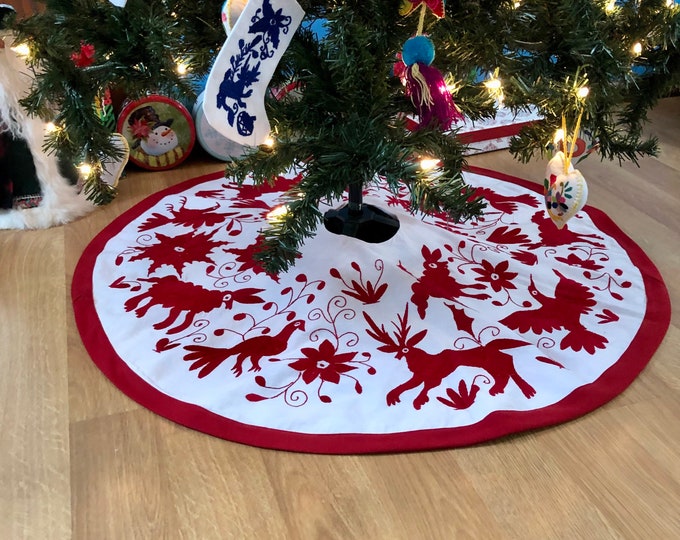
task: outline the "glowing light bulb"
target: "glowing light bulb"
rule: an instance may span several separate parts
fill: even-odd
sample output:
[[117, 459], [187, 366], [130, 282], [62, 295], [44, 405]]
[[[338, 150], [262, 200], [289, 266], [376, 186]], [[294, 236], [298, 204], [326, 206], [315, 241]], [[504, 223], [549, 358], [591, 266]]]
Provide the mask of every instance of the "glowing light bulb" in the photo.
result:
[[268, 136], [262, 144], [270, 149], [274, 147], [275, 143], [275, 139], [273, 137], [269, 136]]
[[582, 87], [578, 89], [577, 93], [577, 97], [581, 99], [585, 99], [589, 94], [589, 88], [587, 87]]
[[420, 168], [424, 171], [429, 171], [434, 169], [439, 166], [440, 162], [440, 160], [433, 158], [422, 158], [420, 161]]
[[564, 138], [565, 134], [564, 135], [564, 130], [560, 128], [556, 130], [553, 140], [554, 144], [557, 145], [564, 142]]
[[30, 48], [27, 44], [23, 43], [21, 43], [11, 47], [11, 50], [15, 52], [18, 55], [22, 57], [26, 57], [30, 56], [31, 50], [30, 52]]
[[494, 97], [499, 107], [502, 106], [504, 99], [504, 95], [501, 80], [496, 76], [498, 69], [489, 79], [487, 79], [484, 83], [485, 86], [490, 93], [492, 97]]
[[59, 129], [58, 128], [54, 123], [50, 122], [45, 125], [45, 131], [48, 133], [53, 133], [57, 131]]
[[484, 82], [484, 84], [486, 88], [492, 91], [501, 89], [502, 85], [500, 79], [494, 77]]
[[633, 45], [632, 50], [632, 51], [635, 56], [639, 56], [642, 52], [642, 44], [639, 42], [637, 42]]
[[521, 2], [517, 1], [515, 3], [514, 1], [513, 7], [516, 9], [520, 7], [521, 6]]
[[666, 4], [667, 8], [672, 9], [675, 5], [675, 0], [666, 0]]
[[84, 164], [79, 165], [78, 169], [82, 176], [87, 177], [92, 173], [92, 166], [86, 163], [82, 163]]
[[271, 223], [275, 223], [282, 220], [288, 213], [289, 210], [287, 205], [284, 204], [276, 207], [266, 214], [266, 219]]
[[186, 75], [188, 72], [188, 66], [184, 63], [179, 61], [176, 65], [176, 70], [179, 75]]
[[611, 0], [606, 4], [605, 9], [605, 11], [609, 13], [613, 12], [616, 8], [616, 0]]

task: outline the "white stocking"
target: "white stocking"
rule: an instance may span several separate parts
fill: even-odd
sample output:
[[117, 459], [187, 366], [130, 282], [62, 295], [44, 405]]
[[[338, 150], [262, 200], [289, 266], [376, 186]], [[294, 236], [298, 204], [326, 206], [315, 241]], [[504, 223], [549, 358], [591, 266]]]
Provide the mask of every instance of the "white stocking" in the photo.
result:
[[208, 123], [217, 131], [231, 140], [247, 146], [256, 146], [263, 143], [270, 134], [270, 125], [265, 112], [264, 100], [268, 85], [282, 56], [304, 16], [304, 12], [295, 0], [249, 0], [233, 27], [210, 72], [206, 86], [203, 108]]

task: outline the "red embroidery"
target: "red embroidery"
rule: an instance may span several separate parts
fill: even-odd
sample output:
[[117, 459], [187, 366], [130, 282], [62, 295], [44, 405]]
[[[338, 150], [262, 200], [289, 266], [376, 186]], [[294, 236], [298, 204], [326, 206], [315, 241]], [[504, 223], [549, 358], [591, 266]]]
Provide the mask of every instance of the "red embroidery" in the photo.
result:
[[483, 300], [491, 297], [485, 293], [471, 293], [464, 289], [472, 289], [478, 290], [487, 288], [483, 285], [478, 283], [463, 285], [451, 276], [447, 261], [443, 257], [441, 249], [430, 250], [427, 246], [423, 246], [421, 252], [423, 259], [423, 273], [419, 278], [412, 275], [400, 262], [397, 266], [416, 279], [411, 288], [413, 294], [410, 300], [417, 306], [419, 316], [424, 320], [429, 298], [439, 298], [455, 302], [464, 297]]
[[229, 358], [236, 357], [236, 361], [232, 370], [237, 377], [242, 374], [244, 361], [249, 358], [251, 363], [250, 371], [261, 371], [260, 363], [263, 358], [272, 359], [286, 350], [289, 340], [294, 331], [298, 330], [305, 331], [305, 322], [301, 320], [294, 320], [286, 325], [278, 334], [271, 336], [265, 334], [249, 338], [232, 347], [224, 348], [217, 348], [198, 345], [194, 346], [186, 346], [185, 350], [190, 351], [184, 356], [184, 360], [192, 362], [190, 370], [199, 370], [199, 379], [208, 375], [223, 362]]
[[[527, 399], [536, 391], [516, 370], [510, 351], [540, 342], [545, 349], [556, 345], [547, 335], [560, 330], [559, 347], [592, 354], [606, 345], [608, 339], [586, 327], [583, 317], [591, 313], [596, 305], [593, 291], [607, 291], [614, 300], [622, 296], [615, 291], [631, 285], [615, 272], [596, 274], [606, 259], [599, 236], [557, 229], [541, 212], [526, 211], [538, 207], [538, 199], [527, 194], [509, 197], [497, 196], [487, 188], [476, 190], [488, 197], [492, 219], [480, 219], [482, 226], [433, 221], [463, 239], [456, 245], [420, 246], [421, 270], [415, 273], [400, 261], [395, 265], [407, 279], [401, 286], [410, 284], [410, 296], [402, 314], [394, 322], [388, 311], [385, 316], [395, 330], [389, 331], [378, 315], [381, 303], [390, 299], [390, 284], [383, 259], [377, 258], [372, 263], [352, 261], [342, 267], [329, 267], [328, 274], [338, 287], [325, 308], [316, 305], [316, 292], [326, 288], [326, 280], [309, 281], [303, 273], [294, 278], [299, 287], [283, 286], [279, 301], [266, 289], [244, 286], [252, 277], [266, 275], [253, 258], [259, 249], [260, 235], [252, 235], [253, 226], [259, 226], [263, 215], [281, 202], [276, 196], [281, 190], [299, 180], [299, 176], [275, 186], [240, 186], [238, 196], [225, 196], [234, 186], [198, 190], [191, 205], [185, 196], [146, 217], [138, 227], [140, 245], [129, 247], [117, 255], [117, 266], [146, 262], [147, 276], [135, 278], [121, 276], [112, 282], [110, 288], [136, 293], [124, 301], [125, 310], [153, 322], [153, 328], [164, 333], [154, 344], [158, 355], [182, 347], [182, 358], [202, 380], [228, 361], [233, 376], [268, 370], [252, 380], [260, 390], [243, 394], [248, 401], [257, 402], [280, 398], [295, 408], [307, 403], [313, 392], [321, 403], [333, 403], [331, 388], [351, 384], [358, 395], [363, 393], [362, 377], [377, 374], [362, 333], [380, 343], [377, 350], [404, 361], [412, 377], [386, 392], [386, 404], [397, 404], [405, 392], [419, 388], [412, 405], [418, 410], [429, 401], [429, 393], [460, 368], [483, 370], [484, 374], [458, 379], [457, 390], [447, 387], [437, 401], [452, 409], [471, 408], [479, 394], [479, 380], [490, 385], [489, 396], [499, 395], [511, 380]], [[558, 263], [583, 269], [583, 279], [593, 281], [592, 288], [554, 270], [559, 280], [552, 296], [523, 281], [517, 267], [537, 266], [548, 252]], [[416, 345], [429, 340], [427, 329], [414, 330], [408, 320], [410, 303], [423, 321], [431, 309], [450, 314], [451, 346], [434, 349]], [[476, 302], [488, 300], [488, 308], [516, 306], [515, 311], [480, 332]], [[541, 242], [511, 221], [501, 221], [522, 210], [537, 227]], [[618, 321], [618, 315], [607, 309], [596, 315], [600, 324]], [[568, 237], [573, 243], [564, 257], [554, 257], [554, 251]], [[342, 324], [355, 320], [361, 312], [367, 326], [353, 324], [353, 331], [342, 330]], [[500, 332], [512, 330], [526, 335], [531, 342], [500, 336]], [[534, 360], [563, 369], [561, 363], [537, 353]], [[269, 275], [268, 279], [276, 289], [282, 277]], [[291, 345], [297, 334], [307, 346]], [[358, 311], [358, 307], [376, 306], [378, 311]], [[199, 205], [206, 199], [217, 201], [206, 208]], [[460, 347], [460, 339], [472, 342], [473, 347]], [[479, 338], [486, 329], [492, 334], [491, 339]], [[524, 248], [508, 252], [508, 245]], [[409, 198], [405, 193], [393, 203]], [[159, 275], [170, 270], [178, 275]], [[224, 346], [214, 346], [216, 337]]]
[[[150, 287], [144, 292], [128, 299], [125, 303], [125, 311], [134, 311], [137, 318], [145, 316], [152, 307], [158, 306], [169, 310], [168, 317], [152, 326], [157, 330], [166, 329], [168, 334], [174, 334], [187, 329], [199, 313], [207, 313], [222, 307], [231, 309], [234, 303], [251, 304], [265, 302], [255, 293], [261, 293], [263, 289], [244, 288], [232, 291], [224, 290], [210, 290], [198, 285], [182, 281], [173, 275], [162, 277], [142, 278], [138, 281], [152, 283]], [[184, 320], [176, 325], [178, 319], [184, 312]]]
[[398, 323], [392, 323], [396, 330], [391, 336], [383, 325], [378, 326], [370, 316], [364, 313], [365, 318], [369, 325], [367, 332], [371, 337], [383, 344], [378, 350], [394, 354], [398, 360], [405, 358], [408, 368], [414, 374], [409, 380], [391, 390], [386, 397], [387, 405], [399, 403], [402, 392], [424, 386], [412, 403], [417, 410], [429, 401], [428, 392], [440, 385], [443, 379], [462, 366], [478, 367], [485, 370], [492, 376], [495, 382], [489, 392], [492, 396], [504, 392], [509, 380], [513, 380], [528, 399], [535, 395], [535, 390], [516, 372], [512, 356], [501, 351], [530, 344], [527, 342], [510, 339], [498, 339], [471, 349], [445, 349], [433, 355], [415, 346], [428, 334], [426, 329], [409, 336], [411, 328], [408, 322], [408, 304], [403, 315], [398, 316]]
[[535, 301], [539, 302], [539, 307], [526, 311], [518, 311], [501, 320], [502, 324], [521, 333], [533, 332], [539, 334], [545, 332], [549, 333], [554, 330], [565, 329], [569, 332], [561, 339], [560, 349], [570, 348], [575, 351], [579, 351], [583, 349], [592, 354], [598, 349], [604, 348], [608, 341], [605, 337], [586, 329], [580, 321], [582, 315], [589, 313], [596, 304], [593, 293], [584, 285], [571, 279], [567, 278], [555, 270], [560, 279], [556, 287], [554, 297], [550, 297], [539, 291], [532, 278], [528, 289]]

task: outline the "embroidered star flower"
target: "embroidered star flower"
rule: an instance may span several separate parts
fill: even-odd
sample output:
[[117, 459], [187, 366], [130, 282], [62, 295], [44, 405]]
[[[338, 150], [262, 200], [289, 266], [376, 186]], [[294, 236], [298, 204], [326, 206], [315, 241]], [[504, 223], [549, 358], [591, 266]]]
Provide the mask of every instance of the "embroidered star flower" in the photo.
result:
[[280, 41], [280, 32], [283, 30], [285, 34], [292, 20], [290, 16], [283, 15], [283, 8], [274, 11], [269, 0], [264, 0], [262, 7], [262, 17], [254, 22], [250, 27], [248, 31], [250, 33], [264, 34], [265, 38], [265, 43], [271, 43], [274, 49], [278, 49]]
[[348, 364], [354, 357], [357, 352], [337, 354], [335, 348], [330, 341], [325, 340], [321, 344], [318, 349], [310, 348], [302, 348], [301, 351], [305, 357], [291, 363], [290, 367], [301, 372], [304, 382], [308, 384], [319, 378], [323, 381], [325, 381], [335, 384], [339, 383], [341, 375], [357, 368]]
[[197, 262], [214, 263], [210, 256], [212, 252], [229, 243], [225, 241], [212, 240], [213, 233], [196, 233], [192, 231], [172, 237], [160, 233], [156, 234], [157, 243], [137, 248], [135, 253], [129, 261], [146, 260], [151, 261], [148, 273], [150, 274], [164, 265], [172, 266], [180, 277], [185, 267]]
[[505, 261], [500, 262], [498, 265], [494, 266], [486, 260], [482, 260], [481, 267], [472, 269], [481, 276], [475, 279], [476, 281], [489, 283], [495, 292], [499, 292], [503, 289], [514, 289], [517, 287], [511, 282], [518, 274], [515, 272], [508, 272], [509, 262]]

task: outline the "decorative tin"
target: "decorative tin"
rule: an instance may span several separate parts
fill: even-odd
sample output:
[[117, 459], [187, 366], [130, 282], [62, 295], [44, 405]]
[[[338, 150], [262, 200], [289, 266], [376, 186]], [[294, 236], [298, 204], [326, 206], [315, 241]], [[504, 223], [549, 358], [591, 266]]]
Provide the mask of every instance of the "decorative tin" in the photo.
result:
[[142, 168], [150, 170], [164, 170], [178, 166], [188, 157], [195, 143], [196, 135], [194, 122], [187, 108], [177, 101], [163, 95], [150, 95], [144, 98], [125, 103], [119, 115], [117, 129], [126, 139], [130, 147], [130, 161]]

